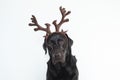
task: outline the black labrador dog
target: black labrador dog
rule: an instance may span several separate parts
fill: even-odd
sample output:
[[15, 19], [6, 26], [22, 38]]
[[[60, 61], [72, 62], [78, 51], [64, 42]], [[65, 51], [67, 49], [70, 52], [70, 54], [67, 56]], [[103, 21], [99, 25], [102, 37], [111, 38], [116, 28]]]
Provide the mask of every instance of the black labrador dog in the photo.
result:
[[49, 35], [46, 41], [46, 38], [44, 41], [43, 47], [46, 53], [47, 53], [47, 49], [50, 57], [50, 58], [47, 64], [48, 64], [47, 77], [47, 79], [45, 80], [78, 80], [78, 70], [76, 66], [76, 61], [77, 61], [75, 57], [75, 56], [72, 55], [71, 51], [71, 47], [73, 43], [73, 40], [70, 39], [67, 34], [57, 33], [52, 33], [54, 34]]
[[46, 54], [47, 52], [48, 51], [50, 58], [48, 62], [47, 79], [48, 80], [78, 80], [78, 70], [76, 65], [76, 61], [77, 61], [75, 57], [76, 56], [73, 56], [71, 51], [71, 47], [73, 43], [73, 40], [69, 38], [67, 34], [66, 35], [66, 31], [61, 30], [61, 32], [58, 30], [60, 30], [60, 26], [64, 23], [69, 21], [70, 20], [65, 18], [69, 13], [70, 15], [70, 11], [66, 11], [65, 8], [60, 7], [60, 11], [62, 16], [61, 20], [58, 24], [56, 19], [55, 21], [54, 19], [53, 24], [54, 25], [56, 30], [55, 32], [51, 32], [50, 29], [50, 24], [48, 23], [44, 24], [46, 25], [46, 28], [43, 27], [39, 25], [35, 16], [33, 14], [31, 19], [32, 21], [32, 23], [29, 23], [29, 26], [36, 26], [38, 27], [33, 29], [36, 31], [41, 30], [41, 31], [45, 31], [46, 33], [45, 39], [44, 42], [43, 47], [45, 51]]

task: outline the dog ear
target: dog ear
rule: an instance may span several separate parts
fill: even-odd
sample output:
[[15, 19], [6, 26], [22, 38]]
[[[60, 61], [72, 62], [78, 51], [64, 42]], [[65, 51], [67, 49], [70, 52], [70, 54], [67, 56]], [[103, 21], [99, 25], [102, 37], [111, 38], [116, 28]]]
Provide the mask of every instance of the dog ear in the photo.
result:
[[70, 38], [69, 37], [67, 34], [66, 35], [68, 39], [68, 52], [70, 57], [71, 55], [71, 47], [73, 44], [73, 40]]
[[70, 48], [73, 44], [73, 40], [70, 38], [69, 37], [67, 34], [66, 35], [68, 39], [68, 45]]
[[76, 64], [77, 60], [75, 56], [72, 56], [71, 59], [71, 66], [77, 65]]
[[46, 39], [44, 39], [43, 48], [45, 52], [46, 55], [47, 52], [47, 43]]

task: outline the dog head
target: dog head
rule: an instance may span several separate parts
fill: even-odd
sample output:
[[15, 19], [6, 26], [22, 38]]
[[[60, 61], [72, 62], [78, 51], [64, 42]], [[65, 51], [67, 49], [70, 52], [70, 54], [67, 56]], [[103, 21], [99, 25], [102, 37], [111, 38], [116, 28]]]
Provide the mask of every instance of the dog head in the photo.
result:
[[73, 43], [73, 42], [67, 35], [67, 34], [58, 33], [54, 33], [50, 35], [49, 35], [47, 39], [45, 39], [43, 46], [43, 47], [45, 51], [45, 53], [47, 53], [47, 49], [50, 57], [50, 59], [54, 65], [58, 63], [61, 63], [62, 64], [66, 62], [66, 57], [69, 55], [71, 55], [70, 51], [71, 53], [71, 47]]

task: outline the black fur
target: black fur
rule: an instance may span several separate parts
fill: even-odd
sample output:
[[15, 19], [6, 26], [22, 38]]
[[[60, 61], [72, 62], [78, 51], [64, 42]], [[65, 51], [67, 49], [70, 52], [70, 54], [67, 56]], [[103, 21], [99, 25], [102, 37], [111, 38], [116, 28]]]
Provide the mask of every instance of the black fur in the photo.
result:
[[71, 47], [73, 43], [73, 40], [69, 38], [67, 34], [65, 35], [64, 35], [60, 33], [54, 33], [52, 34], [46, 39], [44, 41], [43, 47], [45, 51], [46, 54], [47, 52], [48, 51], [50, 58], [47, 64], [48, 64], [47, 74], [46, 78], [47, 76], [46, 80], [78, 80], [78, 70], [76, 64], [77, 60], [76, 60], [75, 56], [72, 55], [71, 51]]

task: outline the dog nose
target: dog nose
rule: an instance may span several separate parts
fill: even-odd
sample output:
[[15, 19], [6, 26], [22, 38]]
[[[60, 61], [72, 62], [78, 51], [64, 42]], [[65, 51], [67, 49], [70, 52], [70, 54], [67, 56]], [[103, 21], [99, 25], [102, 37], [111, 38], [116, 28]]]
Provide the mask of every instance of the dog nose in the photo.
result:
[[55, 55], [56, 59], [57, 58], [61, 57], [61, 55], [62, 54], [58, 53], [56, 54]]

